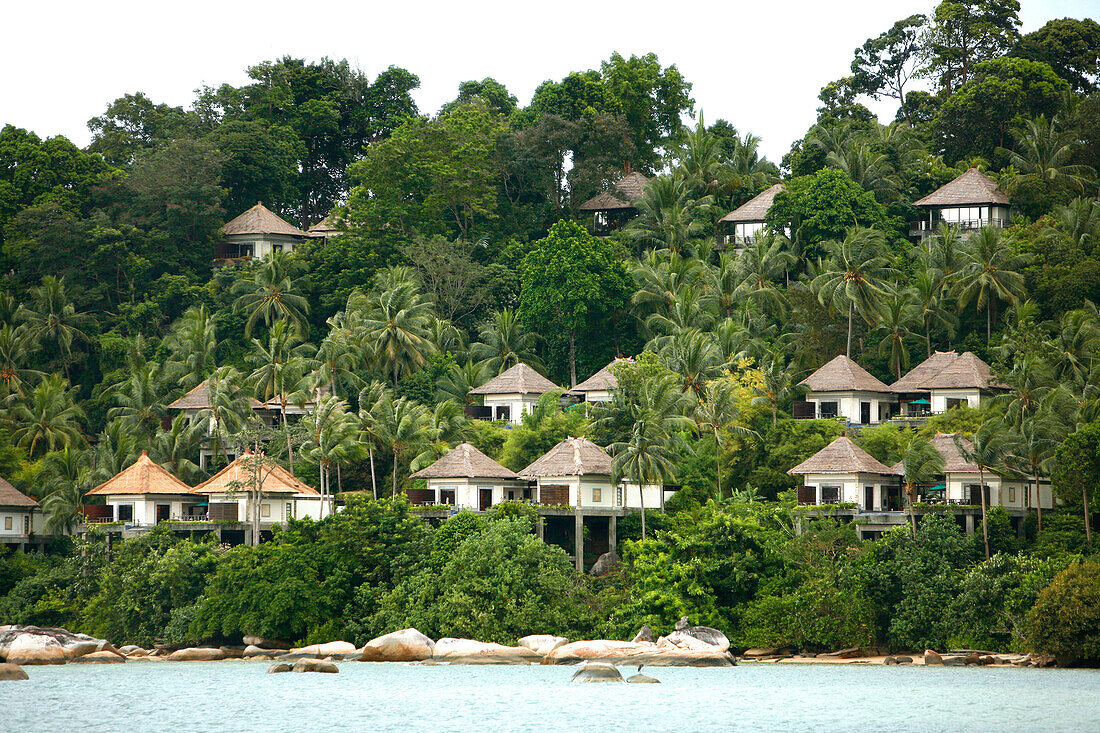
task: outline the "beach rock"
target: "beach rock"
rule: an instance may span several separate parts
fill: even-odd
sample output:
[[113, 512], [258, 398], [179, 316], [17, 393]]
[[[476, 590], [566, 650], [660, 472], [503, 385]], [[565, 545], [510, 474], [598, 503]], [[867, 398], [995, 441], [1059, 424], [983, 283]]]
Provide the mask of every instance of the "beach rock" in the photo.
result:
[[591, 576], [599, 577], [606, 576], [617, 570], [622, 563], [622, 559], [613, 550], [601, 555], [593, 565], [589, 572]]
[[722, 653], [729, 650], [729, 641], [723, 632], [710, 627], [692, 625], [686, 616], [678, 620], [674, 632], [666, 637], [675, 645], [690, 648], [701, 648], [694, 642], [701, 642], [709, 646], [718, 647]]
[[0, 630], [0, 658], [16, 664], [61, 664], [84, 655], [100, 651], [117, 651], [110, 642], [83, 634], [74, 634], [64, 629], [17, 625], [1, 625]]
[[865, 655], [859, 647], [852, 647], [821, 654], [820, 653], [819, 657], [830, 658], [847, 659], [860, 657]]
[[634, 643], [645, 642], [653, 642], [653, 633], [651, 627], [646, 624], [641, 627], [632, 640]]
[[270, 658], [276, 654], [275, 650], [264, 648], [254, 645], [248, 645], [242, 653], [243, 658]]
[[217, 648], [199, 648], [184, 648], [171, 653], [167, 657], [169, 661], [216, 661], [226, 659], [224, 652]]
[[289, 650], [293, 648], [293, 644], [289, 642], [281, 640], [271, 639], [254, 635], [244, 635], [242, 641], [245, 646], [254, 646], [270, 650]]
[[518, 639], [518, 644], [531, 650], [540, 656], [544, 656], [560, 646], [569, 643], [568, 639], [564, 637], [542, 634], [540, 635], [529, 635]]
[[966, 657], [960, 656], [948, 656], [943, 658], [942, 664], [945, 666], [966, 666]]
[[0, 664], [0, 681], [4, 681], [25, 680], [29, 679], [27, 674], [18, 664], [4, 662]]
[[886, 656], [883, 662], [886, 665], [895, 665], [912, 664], [914, 661], [912, 657], [908, 656]]
[[226, 659], [239, 659], [243, 658], [244, 648], [227, 646], [218, 647], [224, 654]]
[[137, 645], [126, 645], [118, 649], [119, 653], [128, 656], [144, 656], [148, 655], [148, 651]]
[[932, 650], [924, 650], [924, 665], [943, 665], [944, 661], [941, 655]]
[[631, 676], [625, 680], [629, 683], [644, 684], [649, 684], [660, 683], [660, 681], [648, 675], [638, 673]]
[[542, 656], [527, 647], [521, 646], [513, 647], [467, 639], [443, 638], [435, 643], [432, 657], [433, 661], [466, 664], [527, 664], [541, 660]]
[[593, 662], [589, 662], [578, 669], [571, 678], [571, 682], [578, 683], [620, 683], [625, 681], [618, 669], [612, 664]]
[[749, 648], [740, 655], [744, 658], [751, 659], [775, 656], [779, 653], [777, 648]]
[[694, 666], [699, 667], [734, 666], [735, 662], [730, 654], [712, 646], [704, 650], [686, 649], [667, 644], [663, 647], [653, 643], [639, 643], [611, 640], [590, 640], [570, 643], [557, 648], [543, 658], [543, 664], [572, 664], [589, 661], [629, 664], [644, 664], [654, 666]]
[[292, 665], [285, 663], [274, 663], [269, 666], [267, 672], [268, 674], [290, 672], [292, 669]]
[[316, 644], [292, 649], [285, 654], [280, 654], [280, 659], [294, 660], [299, 659], [332, 657], [344, 659], [349, 655], [353, 655], [358, 651], [352, 643], [343, 641], [333, 641], [328, 643]]
[[73, 660], [72, 663], [105, 664], [125, 663], [126, 657], [120, 654], [107, 650], [84, 655]]
[[432, 640], [417, 630], [408, 628], [378, 637], [369, 641], [363, 648], [360, 661], [367, 662], [398, 662], [421, 661], [432, 658], [435, 644]]
[[322, 659], [312, 658], [304, 658], [295, 662], [292, 669], [293, 672], [298, 673], [314, 672], [319, 673], [338, 673], [339, 670], [336, 664], [329, 658]]

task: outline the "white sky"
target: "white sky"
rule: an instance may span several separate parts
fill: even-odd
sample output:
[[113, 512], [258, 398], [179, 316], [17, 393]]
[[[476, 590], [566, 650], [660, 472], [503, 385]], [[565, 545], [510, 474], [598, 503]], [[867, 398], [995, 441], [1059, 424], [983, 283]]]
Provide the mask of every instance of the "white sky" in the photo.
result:
[[[6, 8], [0, 53], [0, 120], [47, 136], [63, 134], [82, 146], [90, 140], [85, 123], [123, 93], [143, 91], [155, 101], [188, 106], [200, 85], [244, 84], [247, 66], [280, 56], [345, 58], [372, 76], [392, 63], [419, 75], [422, 87], [414, 93], [422, 112], [432, 112], [456, 95], [459, 81], [494, 76], [526, 105], [538, 83], [594, 67], [616, 50], [626, 56], [654, 51], [665, 66], [674, 62], [693, 85], [695, 102], [710, 123], [720, 117], [763, 137], [763, 150], [775, 163], [814, 120], [818, 91], [824, 83], [847, 74], [854, 48], [912, 12], [931, 12], [936, 0], [768, 0], [713, 2], [609, 2], [564, 0], [536, 3], [477, 0], [442, 2], [350, 2], [334, 0], [248, 2], [199, 0], [181, 3], [125, 0], [9, 2]], [[1022, 0], [1023, 32], [1032, 31], [1054, 17], [1100, 17], [1100, 0]], [[891, 99], [872, 108], [886, 119], [892, 119], [896, 106]]]

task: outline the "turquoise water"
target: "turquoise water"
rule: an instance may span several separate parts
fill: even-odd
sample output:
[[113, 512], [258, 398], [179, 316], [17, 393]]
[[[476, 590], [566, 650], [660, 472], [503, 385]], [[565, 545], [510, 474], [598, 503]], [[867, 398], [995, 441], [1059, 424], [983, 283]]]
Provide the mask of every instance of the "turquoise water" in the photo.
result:
[[782, 731], [1100, 731], [1100, 671], [816, 665], [747, 665], [724, 669], [646, 668], [662, 685], [570, 685], [573, 668], [554, 666], [502, 667], [340, 663], [340, 674], [266, 674], [267, 662], [159, 663], [130, 662], [123, 665], [76, 665], [27, 668], [30, 681], [0, 683], [0, 730], [17, 732], [98, 731], [218, 731], [251, 732], [356, 730], [507, 731], [532, 730], [660, 731], [753, 730]]

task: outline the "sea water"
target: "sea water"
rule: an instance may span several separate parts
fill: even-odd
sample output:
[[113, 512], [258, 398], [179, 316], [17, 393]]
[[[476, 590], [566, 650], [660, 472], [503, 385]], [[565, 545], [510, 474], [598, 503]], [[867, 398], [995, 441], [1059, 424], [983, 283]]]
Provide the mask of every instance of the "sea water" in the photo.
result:
[[[372, 731], [407, 730], [496, 732], [541, 730], [650, 731], [762, 730], [771, 731], [1100, 731], [1100, 670], [759, 664], [725, 668], [645, 668], [661, 685], [569, 683], [575, 668], [564, 666], [435, 666], [341, 662], [339, 674], [266, 674], [268, 662], [222, 662], [130, 662], [120, 665], [27, 666], [30, 681], [0, 683], [0, 731], [26, 732], [97, 731], [140, 733], [147, 731]], [[624, 677], [636, 670], [623, 667]]]

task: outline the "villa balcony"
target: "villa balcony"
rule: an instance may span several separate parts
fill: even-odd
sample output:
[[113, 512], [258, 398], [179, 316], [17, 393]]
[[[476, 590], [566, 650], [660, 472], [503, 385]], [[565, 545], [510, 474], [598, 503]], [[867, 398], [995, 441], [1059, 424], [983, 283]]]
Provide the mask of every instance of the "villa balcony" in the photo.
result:
[[977, 219], [946, 222], [937, 218], [930, 222], [926, 220], [910, 222], [909, 231], [909, 236], [923, 238], [934, 235], [941, 223], [945, 223], [963, 233], [969, 233], [985, 227], [1003, 228], [1008, 226], [1011, 222], [998, 218], [991, 219]]

